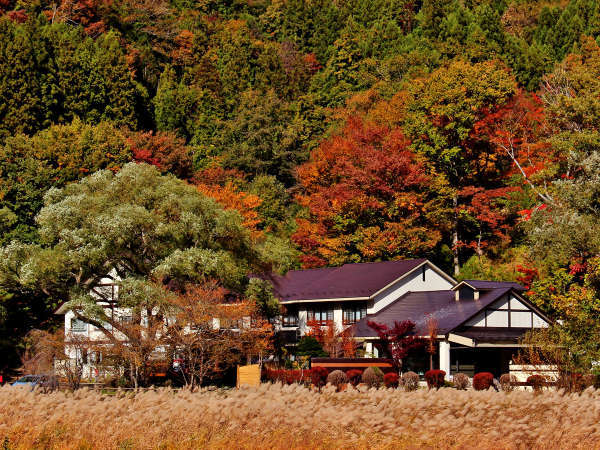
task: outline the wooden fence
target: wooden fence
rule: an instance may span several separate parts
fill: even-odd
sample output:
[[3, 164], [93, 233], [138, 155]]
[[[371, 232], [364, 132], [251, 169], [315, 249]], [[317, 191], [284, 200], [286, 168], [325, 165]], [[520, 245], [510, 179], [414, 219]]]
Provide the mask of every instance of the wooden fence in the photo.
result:
[[237, 366], [237, 378], [236, 387], [240, 387], [242, 385], [259, 386], [261, 382], [261, 367], [257, 364], [253, 364], [255, 365]]

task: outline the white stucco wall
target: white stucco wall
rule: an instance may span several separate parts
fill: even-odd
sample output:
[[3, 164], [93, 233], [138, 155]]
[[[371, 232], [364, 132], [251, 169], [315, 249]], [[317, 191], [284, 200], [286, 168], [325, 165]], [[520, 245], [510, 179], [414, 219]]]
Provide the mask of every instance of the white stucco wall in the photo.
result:
[[[524, 304], [511, 295], [510, 298], [510, 306], [511, 312], [510, 323], [511, 327], [522, 328], [539, 328], [548, 327], [548, 323], [544, 319], [534, 312]], [[505, 296], [490, 305], [488, 308], [499, 309], [499, 311], [492, 311], [487, 313], [487, 327], [509, 327], [508, 315], [508, 311], [502, 311], [508, 309], [509, 305], [507, 296]], [[468, 326], [481, 327], [486, 327], [486, 311], [482, 311], [464, 324]], [[471, 300], [462, 300], [465, 301], [473, 301]]]

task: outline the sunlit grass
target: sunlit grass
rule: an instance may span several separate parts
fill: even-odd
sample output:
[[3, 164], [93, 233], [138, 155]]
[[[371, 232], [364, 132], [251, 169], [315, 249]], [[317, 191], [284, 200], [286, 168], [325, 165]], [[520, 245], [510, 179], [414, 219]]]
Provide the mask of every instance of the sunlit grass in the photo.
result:
[[320, 394], [299, 386], [262, 385], [258, 388], [225, 391], [177, 392], [161, 390], [138, 393], [120, 393], [110, 396], [91, 391], [81, 390], [74, 393], [59, 392], [47, 395], [10, 387], [0, 388], [0, 448], [117, 448], [212, 448], [216, 449], [259, 448], [342, 448], [349, 449], [376, 448], [485, 448], [493, 449], [532, 448], [600, 448], [600, 392], [589, 390], [580, 395], [548, 391], [537, 395], [530, 392], [507, 393], [443, 390], [410, 392], [383, 390], [334, 392], [328, 387]]

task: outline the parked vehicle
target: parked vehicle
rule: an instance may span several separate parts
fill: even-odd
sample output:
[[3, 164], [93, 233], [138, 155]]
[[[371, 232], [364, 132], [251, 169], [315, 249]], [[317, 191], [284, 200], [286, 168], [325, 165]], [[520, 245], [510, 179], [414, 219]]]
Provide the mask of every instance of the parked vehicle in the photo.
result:
[[58, 381], [56, 377], [52, 375], [25, 375], [11, 384], [14, 386], [30, 386], [32, 391], [37, 387], [44, 390], [53, 390], [58, 388]]

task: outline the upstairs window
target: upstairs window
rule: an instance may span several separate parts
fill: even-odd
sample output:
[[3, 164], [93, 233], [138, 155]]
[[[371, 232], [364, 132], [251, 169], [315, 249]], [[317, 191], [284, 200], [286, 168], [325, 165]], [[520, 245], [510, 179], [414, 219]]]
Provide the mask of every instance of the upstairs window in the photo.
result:
[[333, 322], [333, 311], [332, 307], [328, 306], [323, 306], [321, 307], [314, 307], [308, 310], [307, 311], [307, 321], [309, 325], [316, 325], [325, 326], [332, 322]]
[[366, 316], [366, 305], [363, 303], [356, 303], [352, 304], [348, 304], [344, 305], [343, 310], [343, 325], [350, 325], [355, 323], [359, 321]]
[[285, 308], [285, 310], [282, 316], [282, 326], [285, 327], [297, 327], [298, 325], [298, 311], [294, 308]]
[[70, 328], [71, 332], [83, 332], [87, 331], [87, 323], [77, 318], [72, 318], [70, 324]]

